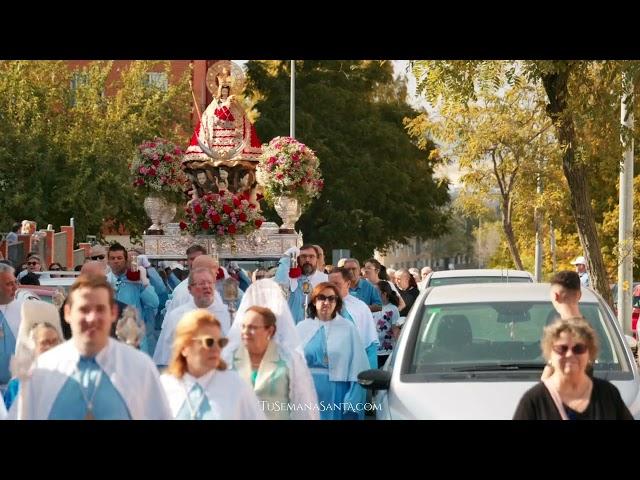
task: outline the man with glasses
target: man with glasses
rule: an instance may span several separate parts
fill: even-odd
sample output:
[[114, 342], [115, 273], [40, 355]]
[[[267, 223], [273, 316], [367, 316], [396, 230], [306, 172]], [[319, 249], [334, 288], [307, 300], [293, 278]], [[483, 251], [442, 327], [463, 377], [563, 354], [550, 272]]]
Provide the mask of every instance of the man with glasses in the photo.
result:
[[38, 272], [42, 271], [41, 262], [40, 257], [34, 254], [29, 254], [27, 258], [26, 264], [27, 268], [20, 273], [17, 278], [19, 283], [28, 273]]
[[350, 258], [345, 261], [344, 268], [350, 271], [352, 275], [350, 284], [349, 293], [353, 296], [364, 302], [367, 305], [371, 312], [376, 312], [382, 310], [382, 301], [378, 292], [377, 288], [366, 279], [361, 278], [360, 273], [360, 266], [358, 260], [354, 258]]
[[190, 271], [188, 280], [190, 297], [190, 301], [173, 310], [165, 316], [161, 331], [153, 357], [155, 363], [159, 366], [165, 366], [169, 364], [174, 337], [175, 329], [179, 321], [187, 313], [199, 309], [205, 309], [214, 315], [221, 325], [222, 335], [226, 336], [231, 325], [231, 319], [227, 308], [221, 301], [215, 302], [219, 295], [215, 288], [216, 280], [211, 267], [198, 267], [207, 257], [202, 257], [202, 260], [194, 262], [195, 267]]
[[[288, 297], [288, 303], [295, 322], [297, 324], [306, 318], [306, 309], [308, 305], [308, 299], [313, 289], [320, 283], [328, 281], [328, 277], [324, 272], [318, 271], [318, 261], [319, 255], [317, 250], [314, 245], [306, 244], [299, 248], [293, 247], [287, 250], [279, 262], [275, 277], [275, 281], [282, 286]], [[291, 256], [295, 256], [298, 259], [292, 263]]]
[[4, 385], [8, 383], [11, 377], [10, 370], [10, 360], [14, 353], [21, 317], [20, 307], [22, 303], [15, 299], [17, 288], [17, 282], [14, 273], [14, 268], [4, 263], [0, 263], [0, 385]]
[[107, 251], [104, 246], [99, 244], [91, 245], [89, 256], [85, 259], [85, 263], [89, 261], [98, 261], [104, 264], [107, 269], [109, 268], [108, 263], [108, 256]]
[[[9, 418], [27, 419], [86, 420], [163, 420], [172, 418], [170, 408], [160, 382], [157, 370], [149, 357], [124, 343], [109, 338], [110, 326], [116, 321], [117, 311], [111, 286], [103, 276], [80, 276], [71, 288], [64, 310], [65, 319], [72, 327], [72, 339], [48, 351], [39, 356], [29, 380], [22, 385], [17, 401], [9, 413]], [[23, 395], [25, 412], [18, 412], [15, 406], [19, 404]]]

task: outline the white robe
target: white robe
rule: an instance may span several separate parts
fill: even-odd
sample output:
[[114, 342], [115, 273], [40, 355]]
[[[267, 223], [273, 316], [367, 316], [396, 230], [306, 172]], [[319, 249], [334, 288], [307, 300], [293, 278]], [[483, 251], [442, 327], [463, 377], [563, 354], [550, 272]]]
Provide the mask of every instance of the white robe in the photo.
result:
[[[158, 365], [168, 365], [171, 355], [175, 331], [176, 327], [183, 315], [194, 310], [198, 309], [190, 294], [190, 301], [167, 314], [163, 322], [161, 331], [156, 346], [153, 357], [154, 362]], [[224, 304], [220, 305], [214, 301], [206, 310], [211, 313], [220, 321], [222, 329], [223, 336], [226, 336], [230, 328], [231, 321], [228, 309]]]
[[20, 322], [21, 322], [21, 309], [23, 301], [28, 301], [24, 300], [15, 299], [6, 305], [6, 313], [3, 308], [4, 315], [9, 326], [13, 334], [16, 339], [18, 338]]
[[160, 379], [168, 400], [174, 418], [178, 415], [185, 402], [187, 393], [196, 381], [204, 389], [207, 400], [216, 419], [223, 420], [262, 420], [266, 419], [259, 402], [251, 387], [234, 371], [228, 370], [223, 371], [213, 370], [197, 379], [186, 373], [181, 380], [168, 373], [161, 375]]
[[[96, 362], [100, 366], [124, 401], [133, 420], [163, 420], [172, 418], [168, 402], [163, 390], [156, 367], [147, 355], [125, 344], [109, 338], [107, 346], [96, 355]], [[19, 396], [14, 405], [18, 404], [21, 397], [26, 401], [24, 419], [47, 420], [59, 393], [76, 368], [80, 355], [72, 340], [70, 340], [46, 352], [39, 357], [29, 380], [21, 383]], [[15, 418], [18, 409], [11, 408], [10, 418]]]
[[[188, 289], [188, 278], [177, 285], [172, 294], [171, 300], [168, 301], [166, 305], [165, 320], [168, 314], [174, 310], [188, 303], [193, 299]], [[217, 289], [214, 293], [214, 303], [218, 305], [221, 308], [226, 308], [222, 298]]]
[[372, 343], [379, 344], [379, 340], [372, 313], [367, 305], [362, 301], [352, 295], [348, 295], [341, 300], [343, 300], [344, 306], [352, 317], [360, 335], [362, 342], [366, 350]]

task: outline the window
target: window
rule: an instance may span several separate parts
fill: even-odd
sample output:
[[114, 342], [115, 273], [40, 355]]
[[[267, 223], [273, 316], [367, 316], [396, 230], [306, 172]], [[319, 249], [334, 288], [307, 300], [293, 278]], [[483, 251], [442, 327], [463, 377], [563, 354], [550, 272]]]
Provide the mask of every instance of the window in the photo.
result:
[[148, 72], [145, 79], [144, 84], [149, 87], [157, 88], [163, 91], [167, 91], [168, 87], [168, 77], [166, 72]]
[[76, 106], [77, 97], [77, 93], [80, 86], [88, 84], [88, 77], [87, 73], [83, 72], [74, 72], [71, 79], [70, 83], [71, 95], [70, 102], [72, 106]]

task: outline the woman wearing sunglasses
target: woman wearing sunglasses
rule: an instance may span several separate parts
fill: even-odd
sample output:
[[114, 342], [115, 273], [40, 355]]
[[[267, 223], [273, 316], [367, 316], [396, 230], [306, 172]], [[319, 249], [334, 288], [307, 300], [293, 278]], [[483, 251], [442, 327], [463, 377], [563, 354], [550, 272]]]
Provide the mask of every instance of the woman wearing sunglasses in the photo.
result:
[[296, 349], [300, 342], [288, 304], [279, 285], [271, 279], [264, 279], [251, 284], [245, 293], [236, 316], [236, 320], [229, 331], [229, 344], [223, 352], [223, 356], [229, 363], [254, 390], [261, 403], [261, 407], [268, 419], [282, 420], [295, 419], [310, 420], [319, 419], [318, 401], [313, 381], [304, 357]]
[[233, 371], [227, 370], [227, 365], [221, 358], [221, 350], [228, 342], [222, 335], [220, 323], [208, 310], [198, 309], [184, 315], [176, 327], [172, 356], [167, 372], [161, 376], [161, 381], [168, 399], [174, 418], [183, 420], [257, 420], [265, 418], [257, 398], [250, 387]]
[[320, 418], [324, 420], [349, 420], [363, 418], [365, 393], [356, 378], [359, 373], [370, 368], [369, 362], [357, 328], [352, 322], [337, 314], [342, 308], [342, 301], [338, 289], [333, 283], [323, 282], [314, 287], [308, 307], [309, 317], [296, 325], [307, 364], [311, 371], [320, 405]]
[[587, 375], [587, 368], [597, 359], [599, 348], [595, 331], [584, 318], [575, 317], [566, 319], [559, 319], [545, 327], [541, 344], [543, 355], [553, 369], [553, 374], [526, 392], [520, 401], [513, 419], [524, 420], [633, 420], [632, 416], [623, 401], [617, 388], [608, 381]]

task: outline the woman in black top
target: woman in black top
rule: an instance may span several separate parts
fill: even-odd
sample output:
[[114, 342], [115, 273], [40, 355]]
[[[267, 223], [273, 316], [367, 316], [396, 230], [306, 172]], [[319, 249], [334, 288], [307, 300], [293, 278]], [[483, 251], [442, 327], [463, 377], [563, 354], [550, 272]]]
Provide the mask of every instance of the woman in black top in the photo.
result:
[[587, 372], [588, 367], [597, 357], [599, 349], [594, 329], [583, 318], [557, 319], [549, 326], [545, 327], [541, 344], [543, 356], [553, 368], [552, 375], [527, 391], [521, 399], [514, 415], [515, 420], [559, 420], [563, 419], [582, 420], [632, 420], [633, 418], [623, 401], [617, 388], [608, 381], [590, 377]]

